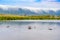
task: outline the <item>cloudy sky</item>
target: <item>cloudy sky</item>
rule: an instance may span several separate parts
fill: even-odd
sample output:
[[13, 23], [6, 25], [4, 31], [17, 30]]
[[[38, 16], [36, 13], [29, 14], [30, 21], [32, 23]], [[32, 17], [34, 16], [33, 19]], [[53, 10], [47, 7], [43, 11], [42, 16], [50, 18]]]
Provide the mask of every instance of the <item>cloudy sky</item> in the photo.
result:
[[30, 7], [43, 8], [60, 8], [60, 0], [0, 0], [0, 5], [11, 5], [23, 7]]

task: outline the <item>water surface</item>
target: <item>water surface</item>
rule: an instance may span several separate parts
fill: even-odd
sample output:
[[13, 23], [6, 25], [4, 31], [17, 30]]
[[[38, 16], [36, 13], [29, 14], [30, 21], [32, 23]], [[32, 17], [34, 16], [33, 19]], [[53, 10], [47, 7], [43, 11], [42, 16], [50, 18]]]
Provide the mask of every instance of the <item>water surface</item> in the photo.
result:
[[[39, 21], [7, 21], [5, 22], [0, 22], [0, 40], [60, 40], [60, 22], [45, 22], [41, 21], [43, 22]], [[31, 29], [27, 29], [30, 27], [31, 27]], [[53, 30], [48, 30], [51, 29]]]

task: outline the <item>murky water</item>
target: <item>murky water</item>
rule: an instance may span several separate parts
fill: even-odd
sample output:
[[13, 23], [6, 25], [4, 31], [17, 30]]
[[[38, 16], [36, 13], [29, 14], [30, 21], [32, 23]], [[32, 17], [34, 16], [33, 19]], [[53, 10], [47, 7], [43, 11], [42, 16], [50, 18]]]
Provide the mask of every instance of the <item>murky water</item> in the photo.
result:
[[[10, 21], [6, 22], [0, 22], [0, 40], [60, 40], [60, 22], [40, 22], [42, 21], [38, 22], [37, 21], [35, 22], [27, 21], [29, 22], [25, 21]], [[29, 28], [30, 26], [30, 30]]]

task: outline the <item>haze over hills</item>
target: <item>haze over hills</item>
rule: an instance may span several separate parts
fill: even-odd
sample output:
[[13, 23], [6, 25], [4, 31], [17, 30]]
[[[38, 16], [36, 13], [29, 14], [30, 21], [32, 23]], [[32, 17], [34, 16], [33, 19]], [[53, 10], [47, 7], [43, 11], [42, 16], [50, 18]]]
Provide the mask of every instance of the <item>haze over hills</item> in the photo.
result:
[[10, 14], [23, 15], [55, 15], [60, 16], [60, 9], [58, 8], [37, 8], [25, 7], [20, 7], [8, 6], [1, 6], [0, 4], [0, 14]]

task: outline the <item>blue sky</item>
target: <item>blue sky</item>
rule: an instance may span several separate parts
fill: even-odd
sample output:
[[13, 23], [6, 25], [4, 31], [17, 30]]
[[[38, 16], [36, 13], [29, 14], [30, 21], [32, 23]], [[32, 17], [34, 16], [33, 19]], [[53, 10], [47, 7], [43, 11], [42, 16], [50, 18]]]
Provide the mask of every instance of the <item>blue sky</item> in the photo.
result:
[[15, 6], [27, 7], [31, 7], [44, 8], [49, 8], [47, 7], [52, 8], [50, 7], [55, 8], [60, 8], [60, 0], [0, 0], [0, 5], [15, 5], [13, 6], [17, 5]]

